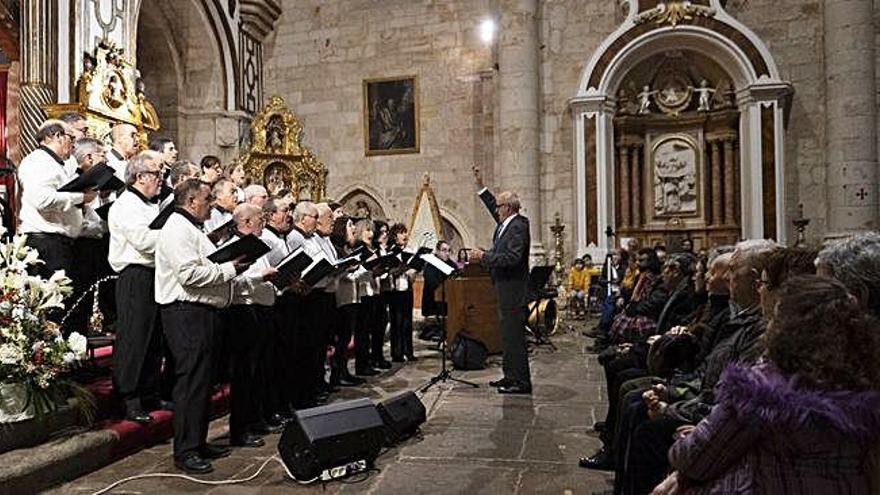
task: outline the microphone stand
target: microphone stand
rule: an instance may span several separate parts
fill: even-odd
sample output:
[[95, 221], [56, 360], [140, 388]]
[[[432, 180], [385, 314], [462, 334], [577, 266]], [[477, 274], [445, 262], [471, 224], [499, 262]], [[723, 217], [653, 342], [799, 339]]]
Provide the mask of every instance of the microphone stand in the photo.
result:
[[459, 378], [453, 377], [447, 367], [446, 350], [447, 352], [447, 316], [448, 310], [445, 285], [447, 280], [454, 277], [458, 273], [457, 271], [449, 275], [444, 277], [440, 285], [442, 307], [445, 310], [440, 312], [439, 318], [441, 329], [441, 339], [438, 348], [441, 354], [441, 370], [424, 385], [418, 389], [421, 394], [425, 392], [437, 383], [451, 381], [476, 388], [480, 385]]

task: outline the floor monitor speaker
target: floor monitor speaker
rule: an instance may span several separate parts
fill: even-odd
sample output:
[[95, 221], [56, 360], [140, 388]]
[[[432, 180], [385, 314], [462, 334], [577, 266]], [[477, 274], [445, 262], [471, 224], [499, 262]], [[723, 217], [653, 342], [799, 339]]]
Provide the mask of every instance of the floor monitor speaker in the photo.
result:
[[370, 467], [378, 455], [384, 440], [384, 424], [375, 405], [368, 399], [364, 398], [355, 400], [297, 411], [294, 418], [285, 428], [279, 441], [278, 450], [283, 462], [298, 481], [308, 481], [319, 477], [324, 470], [365, 459]]
[[386, 444], [390, 445], [400, 441], [414, 434], [421, 424], [426, 421], [426, 410], [422, 402], [414, 392], [410, 391], [386, 400], [378, 405], [378, 409], [386, 428]]

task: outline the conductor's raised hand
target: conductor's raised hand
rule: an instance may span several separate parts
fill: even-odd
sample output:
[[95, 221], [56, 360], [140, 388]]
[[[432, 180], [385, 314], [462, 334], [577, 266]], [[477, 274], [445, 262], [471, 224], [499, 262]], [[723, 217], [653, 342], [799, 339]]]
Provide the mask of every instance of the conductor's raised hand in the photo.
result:
[[480, 169], [477, 165], [473, 165], [472, 168], [476, 185], [477, 185], [478, 189], [481, 189], [485, 187], [482, 174]]

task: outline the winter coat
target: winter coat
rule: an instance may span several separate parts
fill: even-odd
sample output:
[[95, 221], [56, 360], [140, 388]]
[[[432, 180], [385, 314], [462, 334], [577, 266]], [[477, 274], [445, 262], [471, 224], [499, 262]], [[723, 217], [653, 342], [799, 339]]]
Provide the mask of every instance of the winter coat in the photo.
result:
[[669, 453], [670, 465], [678, 471], [687, 488], [684, 493], [709, 494], [831, 494], [835, 493], [870, 494], [868, 455], [880, 437], [880, 391], [833, 391], [809, 387], [795, 376], [785, 376], [769, 365], [746, 367], [734, 365], [725, 369], [716, 391], [717, 402], [710, 415], [698, 424], [695, 430], [675, 443]]

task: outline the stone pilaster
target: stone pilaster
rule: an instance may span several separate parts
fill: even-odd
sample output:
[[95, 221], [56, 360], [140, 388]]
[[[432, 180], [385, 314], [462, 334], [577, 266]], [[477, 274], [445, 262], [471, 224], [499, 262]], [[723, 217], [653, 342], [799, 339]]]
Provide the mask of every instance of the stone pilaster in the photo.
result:
[[21, 125], [19, 139], [21, 157], [25, 156], [38, 146], [34, 136], [40, 124], [45, 120], [46, 116], [41, 106], [56, 102], [57, 72], [57, 0], [30, 0], [21, 3], [21, 60], [20, 109]]
[[502, 0], [500, 37], [498, 49], [499, 71], [499, 125], [498, 188], [514, 190], [520, 197], [524, 213], [531, 220], [532, 256], [543, 256], [543, 237], [540, 186], [539, 145], [539, 73], [537, 0]]
[[878, 228], [876, 112], [875, 41], [871, 0], [825, 0], [824, 5], [824, 49], [827, 96], [826, 113], [826, 149], [828, 204], [827, 233], [832, 235], [861, 230]]

